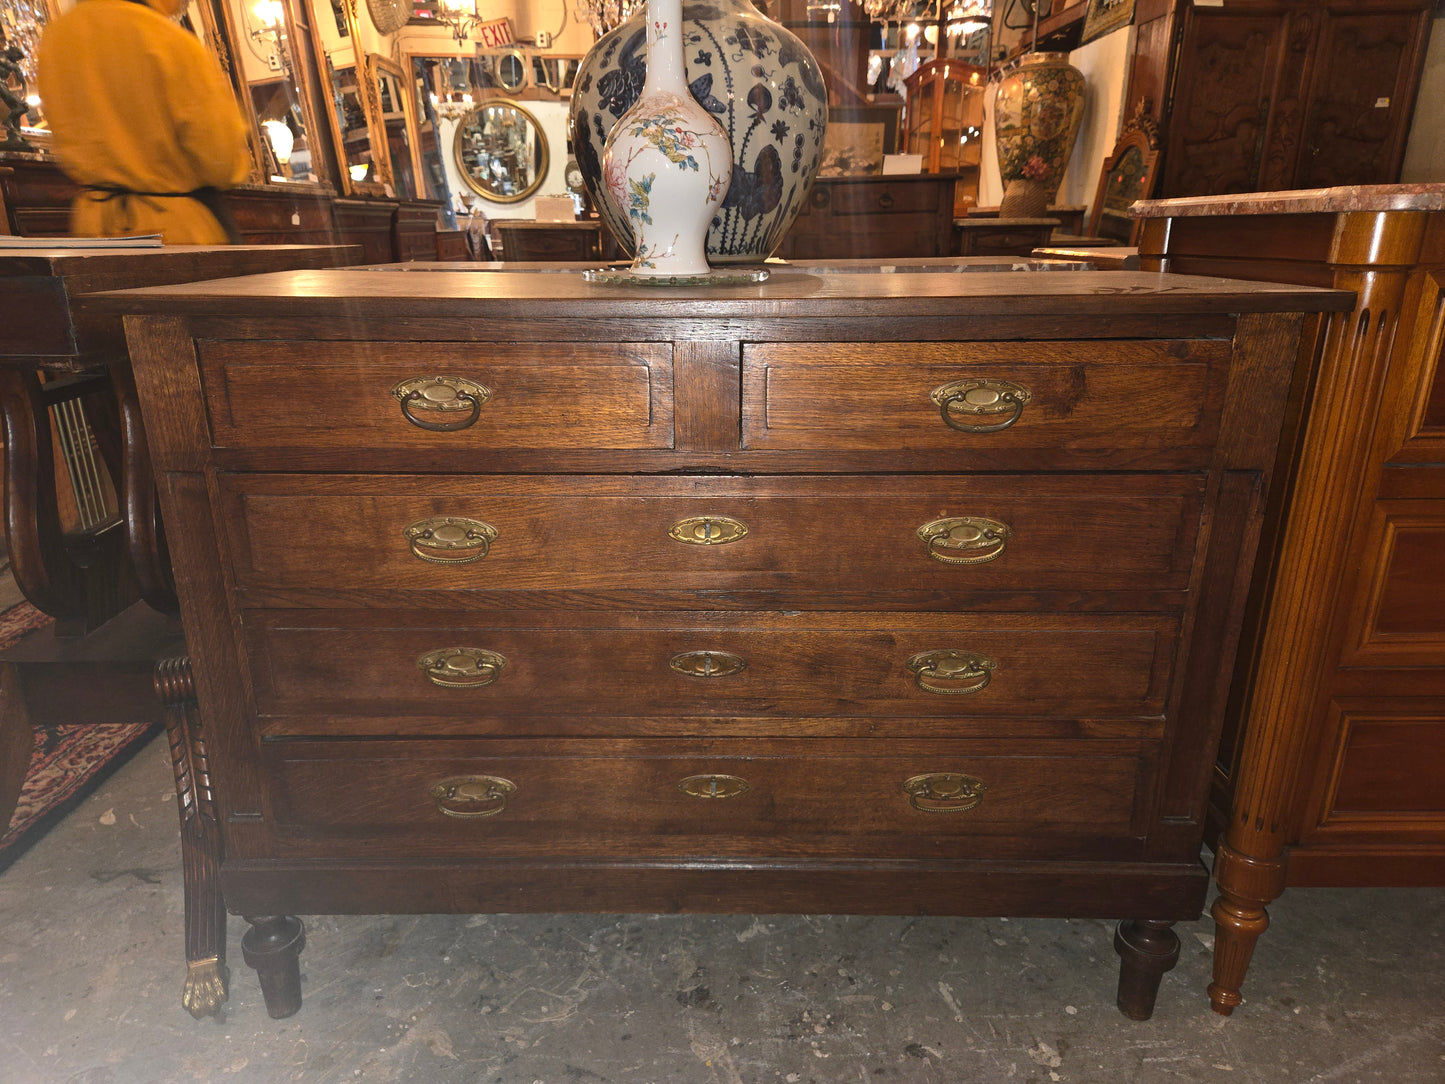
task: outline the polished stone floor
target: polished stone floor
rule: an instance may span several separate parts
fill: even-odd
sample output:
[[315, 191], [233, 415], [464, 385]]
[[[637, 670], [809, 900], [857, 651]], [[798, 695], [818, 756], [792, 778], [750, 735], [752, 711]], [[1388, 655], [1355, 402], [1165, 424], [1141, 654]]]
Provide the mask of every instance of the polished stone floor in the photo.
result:
[[0, 878], [0, 1082], [8, 1084], [162, 1084], [166, 1082], [423, 1082], [427, 1084], [992, 1084], [996, 1082], [1385, 1082], [1431, 1084], [1445, 1081], [1445, 890], [1292, 890], [1273, 909], [1274, 927], [1260, 943], [1242, 1007], [1228, 1020], [1210, 1012], [1206, 999], [1212, 924], [1181, 924], [1182, 961], [1165, 979], [1153, 1021], [1133, 1024], [1116, 1013], [1111, 923], [1096, 921], [759, 916], [426, 916], [306, 917], [309, 944], [301, 960], [306, 1001], [298, 1016], [275, 1022], [266, 1016], [254, 975], [240, 960], [241, 920], [230, 922], [231, 998], [221, 1018], [195, 1022], [178, 1005], [182, 966], [181, 885], [174, 802], [164, 740], [158, 738]]

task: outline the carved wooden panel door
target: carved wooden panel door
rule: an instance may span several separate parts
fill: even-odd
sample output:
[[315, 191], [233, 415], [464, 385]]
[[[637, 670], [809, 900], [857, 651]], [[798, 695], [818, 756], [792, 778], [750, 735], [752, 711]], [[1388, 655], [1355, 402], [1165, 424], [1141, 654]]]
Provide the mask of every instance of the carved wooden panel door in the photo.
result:
[[1218, 13], [1192, 10], [1185, 29], [1166, 147], [1161, 195], [1168, 197], [1203, 195], [1256, 190], [1286, 22], [1282, 14], [1237, 13], [1221, 9]]
[[1418, 10], [1377, 14], [1324, 15], [1320, 26], [1297, 187], [1311, 188], [1344, 185], [1391, 183], [1397, 178], [1407, 133], [1412, 90], [1419, 64], [1422, 22], [1429, 14]]

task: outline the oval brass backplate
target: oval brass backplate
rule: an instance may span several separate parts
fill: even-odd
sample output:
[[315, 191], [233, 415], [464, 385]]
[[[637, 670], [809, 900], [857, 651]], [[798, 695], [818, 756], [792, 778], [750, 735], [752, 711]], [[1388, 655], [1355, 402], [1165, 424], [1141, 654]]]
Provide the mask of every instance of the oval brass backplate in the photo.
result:
[[438, 810], [447, 816], [462, 819], [473, 819], [494, 816], [501, 813], [506, 807], [508, 798], [517, 790], [516, 784], [504, 778], [484, 775], [450, 777], [437, 782], [429, 788], [429, 794], [436, 802]]
[[669, 661], [670, 669], [691, 677], [706, 678], [725, 677], [739, 673], [746, 668], [746, 662], [742, 657], [728, 652], [711, 650], [697, 650], [674, 655]]
[[1002, 522], [982, 517], [951, 517], [930, 522], [918, 528], [916, 534], [924, 543], [929, 557], [942, 563], [958, 565], [974, 565], [989, 562], [1002, 556], [1012, 535], [1012, 529]]
[[479, 418], [481, 407], [493, 397], [490, 389], [465, 377], [434, 375], [414, 378], [398, 382], [390, 393], [401, 404], [401, 411], [406, 420], [420, 428], [433, 432], [450, 432], [468, 428]]
[[943, 420], [949, 427], [962, 432], [987, 433], [1006, 429], [1018, 421], [1032, 397], [1031, 389], [1009, 381], [981, 377], [955, 380], [934, 389], [930, 397], [939, 408]]
[[471, 647], [453, 647], [431, 651], [417, 658], [416, 664], [433, 684], [446, 688], [480, 688], [495, 682], [506, 664], [505, 657], [494, 651]]
[[680, 543], [706, 546], [727, 544], [738, 541], [748, 534], [748, 527], [736, 518], [725, 516], [696, 516], [676, 522], [669, 531], [669, 536]]
[[914, 776], [903, 782], [903, 789], [915, 809], [925, 812], [951, 813], [970, 810], [979, 805], [988, 787], [984, 782], [974, 777], [958, 773], [938, 772]]
[[745, 780], [735, 776], [722, 774], [702, 774], [685, 778], [678, 783], [678, 789], [689, 796], [702, 799], [724, 799], [737, 797], [750, 790], [750, 784]]
[[917, 686], [930, 693], [945, 695], [958, 695], [978, 692], [987, 686], [998, 665], [997, 661], [980, 653], [946, 649], [941, 649], [916, 654], [908, 660], [907, 667], [914, 673]]
[[492, 526], [482, 521], [462, 517], [434, 516], [411, 524], [402, 530], [413, 554], [420, 560], [435, 564], [454, 565], [470, 563], [486, 557], [499, 532]]

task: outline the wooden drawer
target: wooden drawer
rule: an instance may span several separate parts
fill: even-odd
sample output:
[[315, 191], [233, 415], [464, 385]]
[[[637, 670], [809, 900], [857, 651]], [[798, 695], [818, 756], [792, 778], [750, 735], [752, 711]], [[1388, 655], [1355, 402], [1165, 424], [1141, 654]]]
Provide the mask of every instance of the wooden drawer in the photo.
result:
[[[1150, 615], [988, 616], [942, 614], [676, 613], [458, 613], [449, 610], [436, 614], [252, 610], [242, 621], [257, 706], [262, 715], [326, 714], [474, 716], [481, 713], [521, 717], [566, 713], [773, 716], [889, 714], [916, 717], [1039, 715], [1135, 717], [1162, 715], [1178, 630], [1177, 618]], [[434, 684], [419, 659], [450, 649], [464, 649], [463, 665], [436, 672], [449, 686]], [[952, 678], [960, 653], [986, 657]], [[485, 669], [472, 668], [481, 651], [502, 657]], [[948, 652], [931, 667], [915, 656]]]
[[814, 191], [827, 195], [826, 201], [812, 200], [813, 212], [831, 215], [836, 217], [890, 215], [903, 215], [938, 212], [941, 195], [947, 194], [951, 206], [952, 191], [933, 184], [905, 183], [894, 184], [887, 181], [870, 181], [818, 188]]
[[[1230, 354], [1229, 342], [1208, 340], [997, 343], [748, 344], [743, 355], [743, 448], [776, 451], [831, 450], [869, 452], [879, 466], [892, 463], [935, 469], [1082, 469], [1141, 467], [1176, 469], [1208, 465], [1217, 434]], [[989, 404], [995, 413], [968, 413], [968, 400]]]
[[[672, 346], [666, 343], [407, 343], [199, 341], [198, 348], [213, 441], [219, 447], [304, 448], [344, 440], [348, 446], [383, 450], [418, 449], [440, 454], [498, 449], [665, 449], [673, 446]], [[405, 382], [439, 377], [467, 379], [486, 393], [467, 391], [477, 407], [453, 396], [460, 409], [442, 413], [407, 403], [406, 410], [423, 423], [465, 427], [437, 433], [412, 422], [393, 390]]]
[[[552, 603], [615, 605], [616, 593], [645, 591], [671, 605], [740, 609], [779, 604], [802, 608], [877, 607], [1139, 610], [1183, 607], [1203, 501], [1203, 475], [1117, 475], [1101, 486], [1082, 487], [1070, 476], [925, 476], [738, 478], [572, 478], [402, 476], [222, 475], [222, 505], [236, 582], [259, 605], [375, 605], [381, 598], [406, 607], [424, 595], [449, 595], [452, 606], [472, 595], [484, 605], [517, 592], [553, 592]], [[414, 526], [418, 535], [445, 529], [465, 540], [452, 550], [407, 535]], [[746, 533], [726, 543], [702, 544], [740, 526]]]
[[267, 742], [262, 746], [274, 826], [297, 849], [331, 857], [514, 856], [765, 858], [830, 856], [949, 858], [1005, 854], [1134, 857], [1153, 764], [1138, 742], [923, 742], [700, 741], [696, 742], [564, 740], [535, 743], [508, 741], [332, 741]]

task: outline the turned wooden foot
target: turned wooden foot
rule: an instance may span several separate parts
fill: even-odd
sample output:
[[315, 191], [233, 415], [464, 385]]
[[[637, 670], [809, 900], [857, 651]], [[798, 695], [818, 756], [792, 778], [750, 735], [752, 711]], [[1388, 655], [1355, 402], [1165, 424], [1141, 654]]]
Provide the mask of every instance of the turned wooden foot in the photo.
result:
[[1149, 1019], [1152, 1015], [1163, 974], [1173, 968], [1178, 960], [1180, 948], [1178, 937], [1171, 928], [1174, 923], [1148, 920], [1122, 920], [1116, 928], [1114, 946], [1121, 959], [1117, 999], [1117, 1007], [1128, 1018], [1141, 1021]]
[[256, 970], [269, 1016], [279, 1020], [293, 1015], [300, 1009], [302, 1001], [299, 962], [299, 956], [305, 945], [304, 925], [295, 916], [272, 916], [258, 917], [244, 916], [252, 928], [243, 935], [242, 951], [245, 962]]
[[1212, 1009], [1222, 1015], [1229, 1015], [1243, 1000], [1240, 990], [1248, 970], [1256, 943], [1270, 923], [1265, 906], [1282, 892], [1285, 878], [1283, 856], [1272, 860], [1243, 855], [1226, 843], [1220, 845], [1216, 854], [1214, 871], [1219, 893], [1211, 909], [1216, 926], [1212, 982], [1207, 987]]
[[163, 703], [178, 797], [184, 893], [184, 919], [187, 974], [182, 993], [182, 1006], [197, 1019], [218, 1013], [227, 996], [228, 972], [224, 962], [226, 917], [219, 885], [220, 834], [188, 657], [179, 657], [160, 661], [155, 668], [155, 688]]

